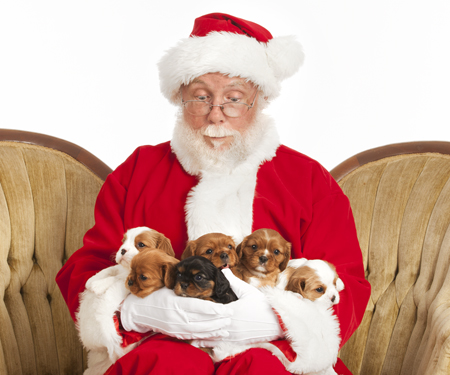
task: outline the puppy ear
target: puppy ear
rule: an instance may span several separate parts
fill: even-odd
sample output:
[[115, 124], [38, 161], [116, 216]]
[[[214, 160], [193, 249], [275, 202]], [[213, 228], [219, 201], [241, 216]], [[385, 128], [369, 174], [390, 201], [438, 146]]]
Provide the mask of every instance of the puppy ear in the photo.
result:
[[338, 292], [342, 291], [345, 287], [343, 282], [339, 277], [336, 282], [336, 288]]
[[243, 249], [245, 248], [247, 240], [247, 237], [245, 237], [241, 243], [236, 247], [236, 252], [238, 256], [239, 259], [241, 259], [243, 255]]
[[280, 271], [284, 271], [286, 269], [290, 259], [291, 251], [291, 243], [287, 242], [285, 246], [285, 254], [284, 252], [285, 257], [279, 267]]
[[194, 240], [190, 241], [189, 241], [181, 257], [181, 260], [183, 260], [191, 256], [195, 255], [196, 245], [197, 247], [197, 242]]
[[219, 269], [215, 268], [216, 275], [215, 282], [215, 294], [221, 299], [225, 297], [227, 293], [227, 292], [230, 288], [230, 284], [228, 280]]
[[175, 287], [176, 281], [176, 276], [177, 270], [176, 266], [177, 262], [173, 262], [175, 263], [168, 263], [163, 265], [162, 269], [164, 284], [167, 288], [172, 289]]
[[160, 233], [157, 234], [156, 243], [156, 248], [159, 249], [163, 250], [165, 253], [171, 256], [175, 256], [175, 254], [171, 244], [170, 240], [162, 234]]
[[286, 291], [290, 291], [301, 294], [304, 298], [305, 297], [305, 293], [307, 281], [307, 276], [301, 273], [299, 275], [297, 271], [297, 273], [294, 277], [294, 275], [289, 279], [287, 284], [285, 288]]

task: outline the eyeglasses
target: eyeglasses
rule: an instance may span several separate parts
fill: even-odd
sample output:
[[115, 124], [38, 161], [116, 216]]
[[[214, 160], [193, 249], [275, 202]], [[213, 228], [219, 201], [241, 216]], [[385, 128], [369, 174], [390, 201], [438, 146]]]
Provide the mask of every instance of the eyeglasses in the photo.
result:
[[193, 100], [184, 101], [182, 97], [182, 104], [189, 113], [194, 116], [203, 116], [208, 115], [211, 111], [213, 107], [220, 107], [225, 116], [235, 118], [241, 117], [253, 107], [258, 93], [258, 89], [250, 106], [245, 103], [236, 102], [238, 103], [228, 102], [217, 105], [213, 105], [210, 103], [205, 101]]

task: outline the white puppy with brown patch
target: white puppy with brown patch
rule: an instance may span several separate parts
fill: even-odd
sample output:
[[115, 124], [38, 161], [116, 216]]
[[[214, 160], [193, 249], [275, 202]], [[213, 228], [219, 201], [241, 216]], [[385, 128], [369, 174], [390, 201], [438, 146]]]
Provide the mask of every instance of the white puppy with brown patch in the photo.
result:
[[263, 348], [268, 350], [280, 360], [288, 371], [295, 374], [314, 375], [336, 375], [333, 366], [336, 362], [340, 343], [340, 334], [339, 323], [331, 307], [340, 301], [339, 292], [344, 289], [344, 284], [337, 274], [334, 266], [327, 262], [320, 260], [308, 260], [303, 258], [295, 260], [290, 260], [286, 269], [280, 274], [276, 288], [262, 288], [271, 306], [278, 316], [286, 337], [295, 355], [295, 358], [288, 357], [276, 346], [270, 343], [259, 343], [248, 345], [234, 345], [222, 344], [214, 349], [213, 360], [217, 362], [252, 348]]
[[107, 268], [92, 276], [86, 283], [86, 289], [80, 296], [80, 307], [76, 314], [79, 336], [84, 346], [88, 351], [88, 367], [84, 373], [86, 375], [103, 374], [112, 363], [132, 349], [135, 345], [128, 346], [125, 352], [122, 346], [122, 338], [117, 332], [114, 320], [114, 316], [120, 305], [130, 292], [125, 282], [129, 274], [131, 261], [136, 254], [145, 249], [158, 249], [174, 257], [174, 252], [169, 240], [162, 234], [147, 227], [138, 227], [128, 230], [125, 234], [120, 247], [115, 256], [116, 265]]

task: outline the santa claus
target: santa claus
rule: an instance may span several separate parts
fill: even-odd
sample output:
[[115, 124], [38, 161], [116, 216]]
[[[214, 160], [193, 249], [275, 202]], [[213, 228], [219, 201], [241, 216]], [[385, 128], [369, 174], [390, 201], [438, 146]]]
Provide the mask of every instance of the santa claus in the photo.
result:
[[[332, 177], [320, 164], [306, 156], [280, 144], [275, 123], [263, 110], [279, 93], [281, 81], [295, 73], [303, 62], [302, 47], [293, 37], [274, 37], [260, 25], [230, 15], [215, 13], [196, 18], [192, 34], [167, 52], [159, 64], [161, 88], [164, 96], [179, 108], [172, 141], [157, 145], [140, 147], [107, 178], [98, 196], [95, 211], [95, 226], [85, 234], [83, 247], [68, 260], [57, 276], [57, 281], [74, 320], [79, 306], [79, 298], [88, 279], [101, 270], [112, 265], [112, 256], [119, 249], [124, 232], [131, 228], [145, 226], [155, 229], [170, 239], [177, 257], [181, 256], [187, 241], [214, 231], [232, 236], [236, 243], [259, 228], [273, 228], [292, 244], [292, 258], [323, 259], [333, 264], [345, 287], [330, 319], [337, 317], [340, 329], [336, 337], [322, 337], [320, 327], [314, 335], [314, 322], [302, 320], [309, 314], [299, 314], [296, 318], [313, 333], [303, 340], [317, 340], [310, 345], [324, 348], [329, 341], [345, 343], [361, 322], [370, 293], [370, 287], [364, 277], [362, 257], [348, 200]], [[212, 346], [219, 342], [246, 344], [281, 339], [286, 334], [267, 300], [258, 294], [246, 293], [237, 301], [226, 305], [175, 296], [170, 290], [162, 289], [143, 299], [130, 295], [124, 301], [116, 325], [122, 339], [122, 347], [131, 349], [130, 343], [140, 343], [109, 367], [98, 370], [110, 374], [288, 374], [282, 362], [265, 349], [251, 349], [215, 364], [206, 353], [173, 337], [197, 340], [203, 345]], [[289, 357], [297, 355], [282, 340], [276, 344]], [[340, 374], [350, 374], [339, 359], [334, 369]]]

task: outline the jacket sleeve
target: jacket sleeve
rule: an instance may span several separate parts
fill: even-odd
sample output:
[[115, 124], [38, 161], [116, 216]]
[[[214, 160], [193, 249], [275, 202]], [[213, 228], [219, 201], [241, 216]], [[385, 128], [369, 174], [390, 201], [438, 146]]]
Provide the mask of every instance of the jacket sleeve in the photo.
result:
[[127, 185], [130, 181], [139, 152], [138, 148], [124, 163], [108, 176], [100, 191], [96, 201], [94, 216], [95, 216], [95, 225], [85, 235], [83, 241], [83, 247], [75, 252], [66, 262], [56, 276], [56, 281], [67, 304], [73, 320], [79, 305], [79, 294], [84, 291], [86, 282], [89, 278], [101, 270], [113, 264], [113, 256], [120, 246], [123, 235], [125, 231], [123, 220], [125, 203], [127, 194]]
[[349, 201], [337, 184], [328, 173], [324, 170], [327, 184], [330, 188], [328, 194], [324, 194], [313, 203], [312, 216], [308, 226], [301, 239], [303, 256], [309, 259], [323, 259], [333, 264], [339, 276], [343, 281], [346, 288], [340, 293], [341, 298], [339, 304], [334, 307], [340, 324], [341, 346], [349, 339], [361, 322], [370, 296], [370, 284], [365, 280], [363, 263], [361, 250], [359, 246], [354, 220]]

